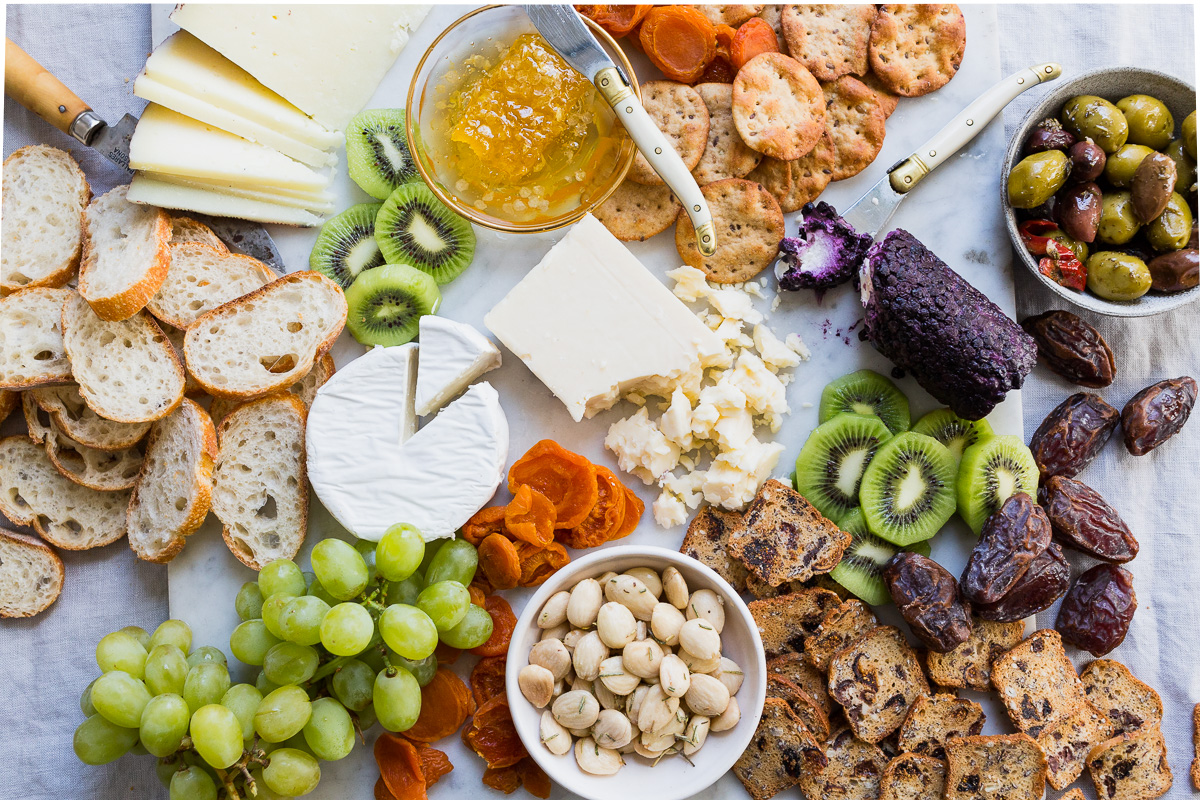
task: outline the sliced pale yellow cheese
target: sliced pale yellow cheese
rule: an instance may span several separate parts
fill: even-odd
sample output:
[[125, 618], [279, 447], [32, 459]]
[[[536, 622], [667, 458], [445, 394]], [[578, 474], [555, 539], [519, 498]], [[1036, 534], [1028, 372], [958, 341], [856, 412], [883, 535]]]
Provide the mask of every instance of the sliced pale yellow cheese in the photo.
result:
[[215, 192], [221, 194], [285, 206], [305, 209], [318, 213], [330, 212], [334, 209], [335, 199], [332, 193], [328, 192], [312, 195], [305, 195], [282, 192], [261, 191], [250, 188], [219, 182], [197, 181], [176, 176], [149, 172], [142, 172], [146, 177], [169, 184]]
[[133, 169], [195, 179], [226, 182], [261, 190], [288, 190], [319, 192], [329, 188], [331, 178], [266, 146], [249, 141], [156, 104], [150, 104], [144, 111], [130, 142], [130, 165]]
[[171, 209], [197, 212], [214, 216], [231, 217], [262, 222], [310, 227], [322, 224], [323, 218], [306, 210], [238, 197], [209, 190], [166, 183], [139, 173], [133, 177], [127, 195], [128, 201]]

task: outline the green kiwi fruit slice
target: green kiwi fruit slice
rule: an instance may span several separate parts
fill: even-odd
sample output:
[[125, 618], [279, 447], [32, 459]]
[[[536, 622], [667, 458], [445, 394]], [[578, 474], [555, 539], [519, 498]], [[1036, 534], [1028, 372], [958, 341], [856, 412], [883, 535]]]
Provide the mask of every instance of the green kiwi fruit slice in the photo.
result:
[[419, 318], [424, 315], [436, 313], [441, 301], [440, 291], [431, 276], [410, 266], [401, 264], [387, 264], [361, 273], [345, 292], [348, 309], [347, 326], [356, 340], [363, 344], [391, 346], [407, 343], [417, 336]]
[[1039, 471], [1031, 452], [1018, 436], [1004, 435], [990, 437], [966, 448], [959, 466], [957, 482], [957, 507], [960, 515], [976, 534], [980, 533], [987, 518], [998, 509], [1010, 495], [1021, 492], [1037, 497]]
[[406, 113], [404, 109], [373, 109], [361, 112], [352, 119], [345, 131], [348, 173], [352, 180], [369, 195], [380, 200], [386, 199], [398, 186], [421, 179], [406, 140]]
[[879, 448], [863, 474], [859, 494], [861, 507], [869, 529], [873, 534], [901, 547], [931, 538], [946, 522], [955, 511], [955, 486], [957, 467], [947, 448], [935, 439], [919, 433], [905, 432], [895, 436]]
[[838, 378], [823, 388], [819, 406], [819, 420], [822, 424], [839, 413], [850, 412], [860, 414], [873, 414], [881, 419], [893, 433], [908, 431], [910, 424], [910, 415], [908, 399], [891, 380], [873, 371], [864, 369]]
[[442, 203], [424, 183], [410, 183], [396, 189], [383, 204], [376, 217], [375, 236], [386, 262], [390, 264], [407, 264], [431, 275], [439, 285], [446, 284], [461, 274], [472, 261], [476, 243], [475, 236], [470, 224]]
[[361, 272], [384, 264], [384, 258], [374, 237], [375, 220], [382, 203], [365, 203], [352, 206], [328, 221], [322, 227], [310, 256], [310, 268], [337, 282], [344, 289], [348, 288]]
[[933, 437], [946, 446], [957, 463], [961, 462], [962, 454], [965, 448], [994, 435], [991, 425], [984, 419], [973, 421], [960, 418], [948, 407], [929, 412], [913, 424], [911, 431]]
[[[838, 565], [830, 572], [830, 576], [842, 586], [868, 604], [875, 606], [891, 602], [891, 597], [882, 578], [882, 571], [890, 559], [901, 549], [871, 533], [861, 509], [855, 508], [844, 515], [838, 527], [851, 535], [851, 541]], [[931, 551], [927, 541], [920, 541], [904, 549], [929, 556]]]
[[879, 417], [841, 412], [813, 430], [802, 448], [796, 461], [795, 485], [797, 489], [823, 516], [838, 523], [847, 512], [859, 507], [859, 485], [864, 471], [880, 445], [891, 438], [891, 433]]

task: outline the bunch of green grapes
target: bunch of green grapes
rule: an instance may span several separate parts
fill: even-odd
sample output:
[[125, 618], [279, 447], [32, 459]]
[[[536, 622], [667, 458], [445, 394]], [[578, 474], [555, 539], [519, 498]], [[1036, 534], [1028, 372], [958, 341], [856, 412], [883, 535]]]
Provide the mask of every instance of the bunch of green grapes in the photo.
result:
[[80, 705], [87, 719], [74, 732], [75, 753], [83, 762], [99, 766], [130, 752], [147, 752], [159, 758], [159, 774], [174, 800], [298, 797], [311, 792], [320, 781], [320, 762], [346, 758], [363, 732], [377, 723], [391, 732], [405, 731], [415, 723], [421, 711], [421, 688], [434, 678], [438, 641], [459, 649], [478, 647], [492, 635], [492, 620], [485, 610], [471, 603], [468, 589], [479, 563], [475, 547], [461, 538], [427, 548], [418, 529], [401, 523], [390, 528], [376, 545], [327, 539], [313, 547], [310, 574], [286, 558], [271, 562], [239, 590], [234, 605], [242, 622], [230, 636], [230, 652], [243, 664], [259, 668], [254, 683], [232, 683], [224, 653], [210, 646], [191, 650], [192, 631], [182, 620], [167, 620], [152, 635], [134, 626], [106, 635], [97, 646], [96, 660], [103, 674], [86, 687]]

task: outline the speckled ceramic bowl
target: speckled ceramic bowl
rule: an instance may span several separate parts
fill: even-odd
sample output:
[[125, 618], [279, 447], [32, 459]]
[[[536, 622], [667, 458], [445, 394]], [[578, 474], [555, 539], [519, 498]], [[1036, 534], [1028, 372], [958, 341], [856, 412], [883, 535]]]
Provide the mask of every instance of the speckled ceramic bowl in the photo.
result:
[[1072, 97], [1083, 94], [1100, 96], [1113, 102], [1131, 94], [1147, 94], [1158, 98], [1168, 107], [1175, 119], [1177, 136], [1184, 117], [1196, 109], [1196, 91], [1192, 86], [1176, 78], [1159, 72], [1131, 67], [1120, 67], [1089, 72], [1063, 83], [1050, 84], [1050, 89], [1030, 111], [1009, 143], [1001, 183], [1001, 202], [1005, 213], [1006, 225], [1019, 259], [1049, 289], [1077, 306], [1106, 315], [1124, 317], [1154, 316], [1200, 299], [1200, 287], [1173, 294], [1149, 293], [1135, 301], [1123, 302], [1106, 300], [1090, 292], [1078, 292], [1059, 285], [1038, 271], [1037, 259], [1027, 251], [1021, 241], [1017, 227], [1019, 220], [1008, 202], [1007, 185], [1010, 171], [1020, 159], [1024, 143], [1038, 123], [1049, 116], [1057, 117], [1064, 103]]

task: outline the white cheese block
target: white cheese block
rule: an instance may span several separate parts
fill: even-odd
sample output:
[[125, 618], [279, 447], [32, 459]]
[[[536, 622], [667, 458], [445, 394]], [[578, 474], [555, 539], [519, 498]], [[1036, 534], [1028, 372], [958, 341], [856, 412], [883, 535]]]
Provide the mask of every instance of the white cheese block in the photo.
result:
[[485, 316], [485, 324], [566, 406], [576, 421], [610, 408], [621, 397], [631, 392], [669, 397], [676, 385], [698, 386], [704, 368], [718, 362], [724, 355], [724, 343], [657, 279], [594, 217], [588, 214]]
[[324, 221], [322, 217], [304, 209], [238, 197], [207, 189], [169, 184], [140, 173], [134, 175], [126, 196], [130, 202], [177, 210], [189, 211], [216, 216], [231, 217], [261, 222], [310, 227], [320, 225]]
[[422, 355], [418, 363], [416, 391], [416, 414], [423, 417], [435, 412], [483, 374], [502, 365], [500, 350], [473, 326], [433, 315], [425, 315], [419, 319], [419, 339]]
[[365, 106], [407, 42], [410, 33], [427, 15], [430, 5], [371, 5], [321, 4], [288, 6], [244, 4], [229, 5], [186, 3], [173, 10], [171, 19], [327, 128], [341, 131], [355, 114]]
[[227, 182], [255, 189], [273, 189], [312, 192], [320, 192], [330, 187], [331, 175], [317, 172], [269, 147], [249, 141], [156, 104], [151, 104], [145, 109], [130, 141], [130, 167], [137, 170], [169, 174], [192, 179]]
[[155, 180], [184, 187], [210, 191], [235, 197], [309, 210], [319, 214], [334, 211], [336, 197], [330, 192], [311, 193], [311, 194], [258, 190], [224, 182], [197, 180], [150, 172], [141, 172], [146, 176]]

